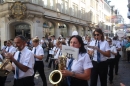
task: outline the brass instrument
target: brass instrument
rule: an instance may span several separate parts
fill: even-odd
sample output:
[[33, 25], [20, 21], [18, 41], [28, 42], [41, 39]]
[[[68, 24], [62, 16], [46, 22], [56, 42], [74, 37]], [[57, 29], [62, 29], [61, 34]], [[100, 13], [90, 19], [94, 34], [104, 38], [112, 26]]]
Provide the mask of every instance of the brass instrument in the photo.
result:
[[54, 85], [54, 86], [58, 86], [58, 84], [62, 79], [62, 73], [59, 71], [60, 70], [63, 70], [64, 70], [66, 66], [66, 62], [67, 58], [65, 56], [61, 56], [58, 58], [58, 62], [59, 64], [58, 65], [59, 69], [59, 70], [54, 70], [54, 71], [51, 72], [49, 76], [49, 79], [50, 83]]
[[0, 76], [6, 76], [12, 71], [12, 67], [13, 68], [11, 63], [9, 59], [5, 59], [1, 62], [0, 67]]
[[5, 58], [1, 63], [0, 61], [0, 76], [6, 76], [12, 71], [12, 67], [13, 68], [11, 63], [10, 60]]

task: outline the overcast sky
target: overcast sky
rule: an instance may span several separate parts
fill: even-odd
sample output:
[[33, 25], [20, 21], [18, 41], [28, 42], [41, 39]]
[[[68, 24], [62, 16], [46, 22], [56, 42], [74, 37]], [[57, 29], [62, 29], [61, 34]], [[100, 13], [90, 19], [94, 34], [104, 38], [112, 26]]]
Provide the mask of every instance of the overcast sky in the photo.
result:
[[114, 7], [118, 9], [120, 13], [123, 17], [125, 19], [125, 23], [130, 23], [130, 21], [127, 17], [128, 7], [127, 9], [128, 1], [129, 0], [111, 0], [111, 1], [110, 5], [114, 5], [116, 6]]

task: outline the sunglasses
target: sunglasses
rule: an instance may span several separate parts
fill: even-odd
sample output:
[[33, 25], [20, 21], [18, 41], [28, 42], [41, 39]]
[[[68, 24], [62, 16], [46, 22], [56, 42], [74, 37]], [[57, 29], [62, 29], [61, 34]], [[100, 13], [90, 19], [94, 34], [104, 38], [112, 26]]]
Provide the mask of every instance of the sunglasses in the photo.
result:
[[94, 34], [94, 36], [99, 36], [99, 34]]

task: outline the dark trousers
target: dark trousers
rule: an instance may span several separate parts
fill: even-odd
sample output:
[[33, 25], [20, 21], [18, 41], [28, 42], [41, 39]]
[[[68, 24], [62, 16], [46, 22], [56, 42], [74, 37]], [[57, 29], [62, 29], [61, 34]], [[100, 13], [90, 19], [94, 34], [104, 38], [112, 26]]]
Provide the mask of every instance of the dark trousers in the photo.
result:
[[98, 74], [100, 79], [101, 85], [102, 86], [107, 86], [107, 80], [108, 66], [107, 61], [105, 61], [98, 63], [96, 61], [92, 61], [93, 67], [91, 71], [91, 75], [90, 86], [97, 86], [97, 82], [98, 76]]
[[115, 74], [118, 75], [119, 63], [119, 62], [121, 55], [120, 56], [119, 51], [115, 57]]
[[127, 60], [129, 63], [130, 59], [130, 51], [127, 51]]
[[34, 83], [33, 76], [28, 76], [30, 77], [26, 77], [21, 79], [15, 79], [14, 82], [14, 86], [34, 86]]
[[34, 76], [37, 70], [38, 71], [43, 82], [43, 86], [47, 86], [46, 75], [45, 77], [44, 69], [44, 65], [43, 61], [35, 61], [34, 70]]
[[53, 63], [53, 68], [54, 70], [56, 66], [55, 63], [55, 59], [53, 59], [52, 54], [49, 62], [48, 67], [48, 68], [52, 68], [51, 67]]
[[122, 54], [123, 60], [126, 60], [127, 56], [126, 47], [124, 45], [122, 48]]
[[[88, 81], [87, 80], [77, 79], [79, 78], [70, 77], [70, 86], [88, 86]], [[57, 85], [60, 86], [68, 86], [67, 79], [68, 78], [63, 78], [59, 84]]]
[[0, 86], [5, 86], [5, 84], [7, 76], [2, 77], [1, 75], [0, 78]]
[[108, 69], [109, 81], [112, 82], [113, 82], [113, 73], [115, 60], [113, 57], [113, 59], [109, 59], [107, 60], [108, 62]]
[[47, 53], [47, 57], [45, 61], [48, 62], [49, 58], [50, 56], [51, 58], [51, 54], [49, 54], [49, 51], [51, 49], [48, 49]]

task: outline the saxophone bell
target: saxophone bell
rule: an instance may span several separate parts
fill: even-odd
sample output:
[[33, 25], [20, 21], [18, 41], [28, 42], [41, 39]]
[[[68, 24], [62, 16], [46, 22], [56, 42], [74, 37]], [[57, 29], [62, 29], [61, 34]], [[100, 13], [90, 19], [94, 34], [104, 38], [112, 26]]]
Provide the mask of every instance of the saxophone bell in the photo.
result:
[[60, 70], [63, 70], [65, 69], [66, 65], [66, 57], [64, 56], [60, 56], [58, 59], [59, 65], [58, 63], [58, 68], [60, 69], [58, 70], [55, 70], [51, 72], [49, 76], [49, 80], [51, 84], [56, 85], [59, 83], [60, 83], [60, 82], [62, 79], [62, 73], [59, 71]]

